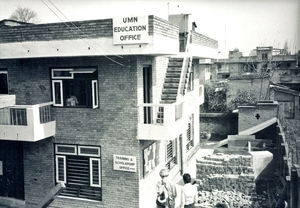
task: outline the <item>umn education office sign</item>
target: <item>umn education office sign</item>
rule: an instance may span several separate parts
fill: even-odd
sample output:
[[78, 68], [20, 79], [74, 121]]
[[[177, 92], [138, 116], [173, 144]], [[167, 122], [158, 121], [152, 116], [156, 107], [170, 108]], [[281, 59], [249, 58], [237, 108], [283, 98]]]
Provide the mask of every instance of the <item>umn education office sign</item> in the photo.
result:
[[137, 168], [136, 157], [132, 156], [122, 155], [113, 155], [113, 170], [116, 170], [130, 172], [136, 172], [137, 170]]
[[131, 16], [127, 17], [117, 17], [113, 18], [113, 44], [119, 44], [123, 45], [128, 44], [137, 44], [148, 43], [149, 41], [149, 33], [148, 16]]

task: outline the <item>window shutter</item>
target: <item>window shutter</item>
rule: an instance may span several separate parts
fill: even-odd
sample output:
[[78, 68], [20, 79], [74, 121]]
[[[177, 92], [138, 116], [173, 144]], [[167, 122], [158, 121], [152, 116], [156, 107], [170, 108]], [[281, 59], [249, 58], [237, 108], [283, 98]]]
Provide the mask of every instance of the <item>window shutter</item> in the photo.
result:
[[101, 174], [100, 159], [94, 158], [90, 158], [90, 186], [97, 187], [101, 187]]
[[66, 183], [66, 156], [61, 156], [57, 155], [56, 158], [56, 182], [61, 182]]
[[92, 102], [93, 108], [95, 108], [99, 107], [99, 103], [97, 102], [99, 102], [98, 89], [98, 81], [96, 80], [92, 80]]
[[63, 84], [62, 80], [52, 80], [52, 92], [53, 102], [53, 106], [63, 106]]

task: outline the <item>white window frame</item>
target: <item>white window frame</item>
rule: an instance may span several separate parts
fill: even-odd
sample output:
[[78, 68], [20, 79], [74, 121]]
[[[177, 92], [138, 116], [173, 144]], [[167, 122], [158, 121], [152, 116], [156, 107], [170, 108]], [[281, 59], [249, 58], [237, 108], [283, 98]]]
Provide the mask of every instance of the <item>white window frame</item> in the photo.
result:
[[69, 74], [72, 76], [68, 77], [62, 76], [58, 77], [60, 76], [55, 77], [54, 74], [54, 72], [61, 71], [67, 71], [71, 72], [75, 69], [71, 68], [66, 68], [62, 69], [52, 69], [51, 71], [51, 75], [52, 79], [74, 79], [74, 74], [72, 73]]
[[[99, 107], [99, 102], [98, 87], [98, 81], [96, 80], [92, 80], [92, 108], [94, 109]], [[96, 88], [94, 87], [94, 83], [96, 83]], [[96, 94], [96, 98], [95, 96]]]
[[[56, 144], [55, 147], [55, 152], [56, 154], [71, 155], [77, 155], [77, 150], [76, 145], [70, 145]], [[74, 153], [64, 152], [62, 152], [58, 151], [58, 148], [59, 146], [64, 147], [73, 147], [75, 151]]]
[[[52, 80], [52, 92], [53, 102], [53, 106], [58, 106], [62, 107], [64, 106], [63, 91], [63, 81], [61, 80]], [[55, 96], [55, 83], [59, 83], [60, 87], [61, 101], [62, 102], [58, 104], [56, 101]]]
[[[89, 163], [90, 161], [90, 186], [93, 187], [101, 187], [101, 163], [100, 158], [90, 158], [89, 161], [90, 159]], [[93, 167], [92, 165], [93, 161], [98, 161], [98, 166], [99, 184], [94, 184], [93, 181]]]
[[[62, 182], [66, 184], [66, 156], [58, 155], [56, 155], [56, 182]], [[64, 179], [63, 181], [59, 180], [59, 173], [58, 164], [58, 160], [59, 158], [63, 158], [64, 164]]]
[[[96, 147], [86, 146], [78, 146], [78, 155], [83, 156], [99, 157], [100, 157], [101, 153], [100, 151], [101, 151], [100, 147]], [[89, 154], [81, 153], [81, 148], [94, 149], [98, 149], [98, 154], [97, 155], [91, 154]]]

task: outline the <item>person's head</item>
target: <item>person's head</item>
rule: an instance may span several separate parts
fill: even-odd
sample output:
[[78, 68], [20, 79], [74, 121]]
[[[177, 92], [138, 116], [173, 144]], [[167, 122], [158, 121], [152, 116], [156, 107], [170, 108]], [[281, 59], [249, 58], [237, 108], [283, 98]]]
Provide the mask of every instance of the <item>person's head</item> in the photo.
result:
[[215, 206], [215, 208], [229, 208], [227, 204], [225, 203], [217, 203]]
[[191, 183], [191, 178], [190, 174], [186, 173], [183, 175], [183, 180], [184, 184]]
[[162, 179], [162, 181], [164, 181], [165, 182], [169, 174], [169, 171], [166, 169], [162, 169], [159, 174]]

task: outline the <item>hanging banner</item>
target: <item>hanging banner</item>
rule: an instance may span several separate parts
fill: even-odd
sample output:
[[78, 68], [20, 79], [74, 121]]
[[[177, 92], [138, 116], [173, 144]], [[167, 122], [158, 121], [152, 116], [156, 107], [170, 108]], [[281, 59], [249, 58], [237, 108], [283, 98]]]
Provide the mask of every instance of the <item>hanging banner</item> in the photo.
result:
[[117, 17], [113, 18], [113, 44], [123, 44], [121, 45], [130, 44], [137, 44], [148, 43], [149, 41], [149, 33], [148, 16], [131, 16], [127, 17]]
[[152, 144], [143, 150], [144, 164], [144, 176], [151, 172], [159, 163], [159, 145], [158, 145], [155, 143]]

